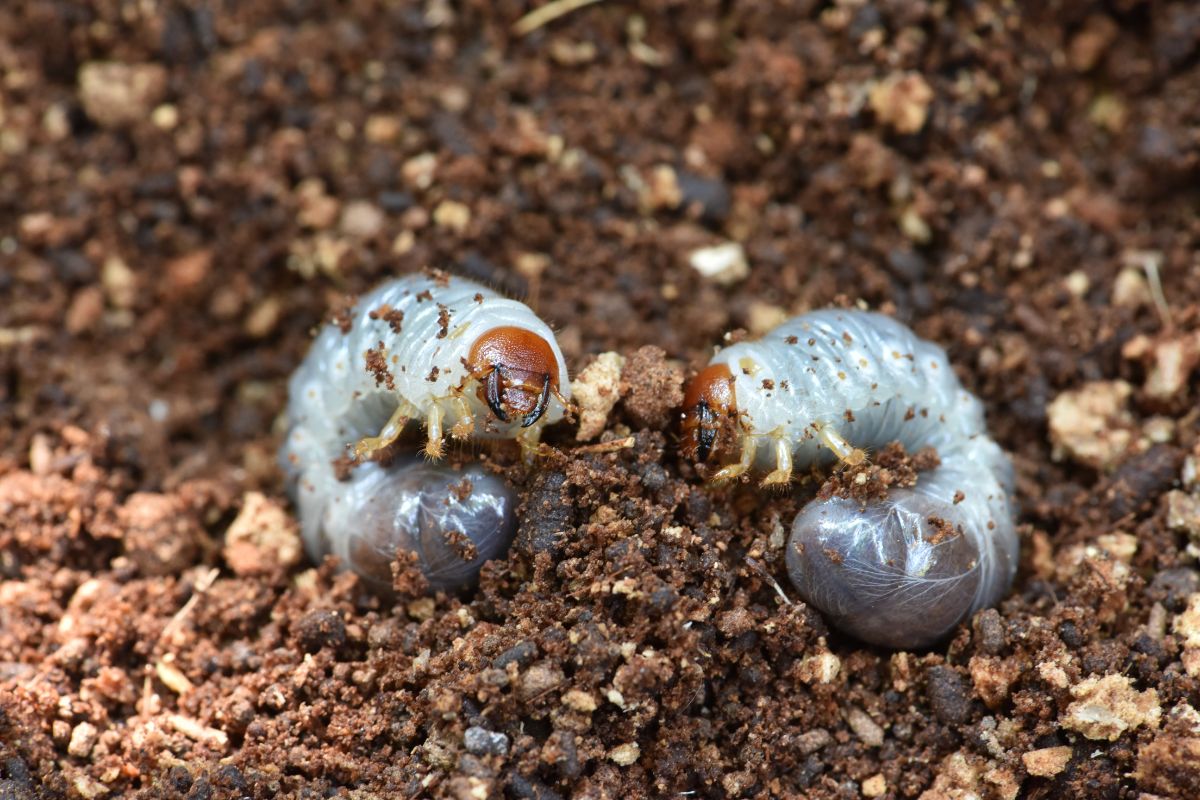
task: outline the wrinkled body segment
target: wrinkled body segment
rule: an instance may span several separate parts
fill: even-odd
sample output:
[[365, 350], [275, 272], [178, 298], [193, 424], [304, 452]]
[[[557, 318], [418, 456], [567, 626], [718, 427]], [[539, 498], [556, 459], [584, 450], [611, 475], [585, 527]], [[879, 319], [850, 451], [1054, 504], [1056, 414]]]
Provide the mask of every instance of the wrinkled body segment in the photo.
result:
[[[512, 438], [528, 451], [536, 447], [542, 427], [563, 418], [570, 393], [565, 362], [549, 327], [525, 306], [466, 279], [435, 273], [402, 276], [359, 298], [344, 325], [325, 325], [289, 383], [288, 432], [279, 457], [299, 512], [306, 549], [314, 560], [334, 552], [350, 567], [367, 561], [364, 541], [385, 548], [414, 550], [419, 532], [437, 529], [436, 518], [461, 527], [466, 538], [477, 543], [511, 540], [512, 501], [498, 481], [474, 467], [463, 473], [401, 459], [393, 464], [395, 444], [408, 424], [425, 425], [425, 454], [434, 460], [443, 454], [444, 438]], [[422, 566], [433, 585], [459, 583], [460, 571], [435, 565], [421, 550]], [[437, 496], [450, 503], [449, 511], [430, 510]], [[500, 516], [487, 514], [486, 506], [502, 505]], [[339, 482], [335, 466], [339, 461], [348, 471]], [[484, 559], [470, 560], [472, 578]], [[380, 519], [393, 518], [385, 537]], [[351, 551], [351, 540], [359, 549], [360, 560]], [[467, 495], [479, 491], [479, 503]]]
[[[688, 392], [694, 403], [684, 410], [685, 447], [702, 459], [706, 451], [738, 454], [739, 460], [716, 473], [723, 480], [753, 470], [770, 470], [763, 483], [787, 484], [794, 468], [844, 461], [857, 464], [871, 451], [898, 440], [910, 451], [936, 447], [942, 466], [921, 475], [914, 489], [893, 490], [885, 501], [865, 506], [840, 497], [812, 503], [797, 516], [787, 550], [788, 575], [806, 600], [821, 609], [835, 626], [877, 645], [915, 648], [933, 643], [974, 612], [998, 602], [1012, 582], [1018, 558], [1011, 463], [987, 435], [981, 402], [962, 387], [941, 348], [916, 337], [908, 328], [885, 316], [860, 311], [824, 310], [790, 319], [758, 341], [735, 344], [719, 352]], [[710, 403], [694, 408], [705, 397], [726, 397], [714, 420]]]
[[386, 593], [392, 585], [392, 564], [399, 550], [415, 554], [418, 567], [434, 590], [453, 590], [472, 583], [487, 560], [504, 557], [516, 531], [515, 493], [476, 464], [459, 471], [409, 455], [387, 466], [369, 462], [358, 467], [352, 479], [331, 484], [319, 523], [320, 536], [310, 553], [315, 561], [327, 554], [336, 555], [343, 566], [356, 572], [374, 590]]

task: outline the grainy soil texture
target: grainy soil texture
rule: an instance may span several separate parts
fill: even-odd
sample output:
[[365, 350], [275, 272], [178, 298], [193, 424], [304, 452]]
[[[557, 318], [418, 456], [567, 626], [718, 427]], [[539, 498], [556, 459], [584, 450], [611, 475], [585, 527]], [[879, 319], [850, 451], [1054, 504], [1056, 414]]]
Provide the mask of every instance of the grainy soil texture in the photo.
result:
[[[695, 1], [546, 3], [427, 0], [8, 0], [0, 5], [0, 797], [7, 798], [910, 798], [1200, 798], [1200, 6], [1192, 2]], [[899, 653], [867, 647], [832, 629], [787, 583], [783, 542], [797, 509], [845, 472], [805, 473], [790, 492], [761, 490], [754, 479], [716, 487], [679, 450], [682, 385], [727, 337], [755, 337], [796, 312], [837, 305], [882, 309], [942, 346], [1016, 467], [1022, 561], [1012, 592], [931, 649]], [[426, 597], [412, 581], [383, 601], [352, 576], [305, 559], [277, 461], [287, 381], [318, 329], [382, 279], [428, 267], [446, 269], [524, 299], [555, 327], [573, 376], [608, 351], [626, 358], [584, 431], [568, 421], [549, 428], [533, 464], [507, 445], [457, 445], [449, 461], [481, 460], [500, 471], [520, 496], [517, 542], [471, 592]], [[860, 472], [869, 483], [913, 466], [892, 452]]]

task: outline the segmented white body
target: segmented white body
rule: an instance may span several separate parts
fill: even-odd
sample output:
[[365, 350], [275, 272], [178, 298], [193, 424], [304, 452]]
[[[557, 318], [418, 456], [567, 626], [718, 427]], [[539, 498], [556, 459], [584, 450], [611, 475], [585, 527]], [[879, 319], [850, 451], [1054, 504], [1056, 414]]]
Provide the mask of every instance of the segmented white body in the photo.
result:
[[[830, 428], [856, 448], [871, 450], [899, 440], [910, 453], [925, 447], [936, 447], [942, 466], [921, 475], [915, 489], [893, 491], [884, 503], [865, 507], [839, 498], [810, 504], [796, 519], [787, 553], [790, 575], [806, 599], [826, 612], [836, 625], [868, 641], [894, 647], [922, 646], [938, 639], [965, 617], [1000, 600], [1015, 575], [1019, 545], [1015, 529], [1012, 466], [1005, 453], [987, 436], [981, 402], [961, 386], [942, 348], [916, 337], [910, 329], [883, 315], [850, 310], [824, 310], [805, 314], [783, 323], [759, 341], [735, 344], [719, 352], [711, 362], [726, 364], [734, 378], [736, 402], [744, 432], [759, 440], [757, 466], [773, 467], [776, 441], [788, 443], [796, 466], [831, 462], [836, 458], [819, 431]], [[932, 516], [962, 530], [962, 536], [939, 537], [928, 522]]]
[[[555, 355], [563, 394], [570, 392], [566, 365], [551, 329], [524, 304], [501, 296], [483, 286], [460, 277], [414, 274], [391, 280], [358, 299], [351, 313], [348, 332], [335, 325], [325, 325], [289, 382], [288, 431], [280, 456], [293, 498], [297, 504], [306, 548], [315, 560], [329, 550], [327, 540], [347, 535], [338, 525], [324, 529], [332, 496], [359, 497], [363, 494], [337, 489], [333, 461], [347, 455], [348, 446], [379, 433], [399, 406], [407, 403], [408, 417], [423, 422], [435, 405], [442, 411], [444, 428], [449, 432], [468, 410], [474, 420], [473, 437], [514, 438], [521, 430], [521, 419], [499, 422], [480, 399], [464, 362], [475, 340], [484, 332], [507, 325], [528, 330], [546, 340]], [[564, 413], [563, 404], [553, 397], [536, 427], [560, 420]], [[388, 373], [384, 378], [368, 365], [368, 350], [380, 355]], [[374, 470], [354, 469], [349, 480], [379, 480]], [[353, 519], [353, 513], [338, 509], [336, 519]]]

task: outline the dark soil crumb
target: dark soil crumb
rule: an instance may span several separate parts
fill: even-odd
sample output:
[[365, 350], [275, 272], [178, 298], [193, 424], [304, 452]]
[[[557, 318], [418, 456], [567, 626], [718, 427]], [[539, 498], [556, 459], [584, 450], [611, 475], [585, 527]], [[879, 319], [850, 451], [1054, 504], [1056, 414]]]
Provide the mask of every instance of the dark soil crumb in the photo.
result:
[[315, 652], [325, 647], [338, 648], [346, 643], [346, 627], [341, 617], [336, 611], [319, 610], [308, 613], [298, 621], [296, 632], [297, 638], [304, 650], [311, 652]]
[[392, 589], [401, 598], [415, 598], [423, 596], [429, 589], [428, 582], [420, 569], [419, 558], [416, 553], [397, 553], [390, 563], [392, 574]]
[[449, 486], [447, 491], [460, 502], [465, 502], [471, 495], [473, 488], [473, 483], [469, 477], [464, 476], [461, 480]]
[[373, 376], [378, 386], [385, 386], [389, 389], [395, 389], [395, 380], [388, 366], [387, 353], [384, 344], [381, 340], [376, 347], [367, 349], [363, 354], [366, 368]]
[[834, 496], [849, 498], [865, 504], [885, 498], [891, 487], [902, 488], [916, 486], [920, 472], [934, 469], [940, 465], [940, 459], [933, 448], [924, 448], [910, 456], [900, 442], [892, 442], [873, 454], [861, 464], [853, 465], [839, 464], [821, 485], [817, 493], [818, 498], [827, 499]]
[[478, 553], [474, 543], [471, 540], [464, 532], [455, 530], [447, 530], [442, 533], [444, 540], [451, 549], [458, 557], [464, 561], [470, 561], [476, 558]]
[[[1200, 416], [1195, 412], [1200, 361], [1200, 11], [1186, 1], [1091, 3], [592, 3], [548, 22], [523, 4], [426, 2], [82, 3], [16, 0], [0, 6], [0, 796], [61, 798], [406, 797], [456, 798], [772, 797], [839, 798], [1187, 798], [1200, 794]], [[878, 652], [831, 630], [788, 586], [782, 557], [791, 520], [816, 487], [867, 501], [920, 478], [932, 456], [888, 449], [785, 494], [707, 485], [678, 454], [678, 387], [721, 343], [756, 336], [793, 313], [829, 306], [879, 308], [943, 345], [1016, 467], [1023, 555], [1013, 592], [927, 652]], [[355, 577], [302, 561], [276, 458], [288, 378], [323, 322], [349, 329], [349, 300], [391, 276], [440, 267], [522, 297], [554, 326], [573, 373], [603, 353], [628, 354], [622, 397], [580, 446], [569, 423], [548, 429], [536, 465], [502, 446], [470, 441], [459, 454], [500, 468], [520, 494], [517, 541], [470, 592], [432, 595], [414, 561], [394, 560], [391, 596], [380, 598]]]
[[646, 345], [633, 352], [627, 359], [621, 373], [622, 385], [620, 390], [625, 410], [637, 427], [661, 430], [670, 429], [675, 421], [684, 398], [683, 393], [684, 370], [681, 365], [667, 360], [667, 353], [662, 349], [653, 345]]
[[354, 322], [353, 311], [358, 298], [354, 296], [344, 296], [332, 305], [329, 317], [332, 324], [336, 325], [343, 334], [348, 334], [352, 330]]
[[438, 315], [438, 323], [439, 329], [436, 338], [444, 338], [448, 335], [451, 317], [448, 307], [438, 303], [439, 314]]
[[402, 324], [403, 322], [404, 314], [401, 310], [392, 308], [390, 305], [384, 304], [378, 308], [373, 310], [368, 313], [369, 318], [373, 320], [383, 320], [389, 326], [393, 333], [399, 334], [403, 328]]

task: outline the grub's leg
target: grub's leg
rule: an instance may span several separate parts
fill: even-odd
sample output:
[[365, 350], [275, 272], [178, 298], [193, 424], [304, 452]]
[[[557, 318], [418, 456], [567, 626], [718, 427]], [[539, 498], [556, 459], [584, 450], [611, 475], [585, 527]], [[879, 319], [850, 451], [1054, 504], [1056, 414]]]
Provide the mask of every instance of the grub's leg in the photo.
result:
[[427, 439], [424, 452], [428, 458], [436, 460], [441, 458], [443, 454], [443, 435], [442, 424], [444, 413], [438, 404], [434, 402], [427, 413], [426, 418], [426, 425]]
[[743, 435], [741, 443], [742, 447], [740, 459], [737, 463], [725, 467], [717, 472], [712, 478], [712, 482], [722, 482], [734, 479], [747, 472], [753, 465], [757, 450], [757, 441], [753, 436]]
[[392, 444], [401, 434], [410, 417], [410, 409], [405, 403], [401, 403], [392, 414], [377, 436], [363, 438], [353, 445], [353, 454], [355, 462], [363, 462], [371, 459], [380, 451]]
[[470, 405], [465, 398], [460, 396], [453, 399], [457, 418], [451, 429], [451, 437], [457, 440], [466, 440], [473, 434], [475, 425], [474, 418]]
[[532, 462], [535, 458], [539, 450], [540, 437], [543, 425], [535, 425], [528, 428], [522, 429], [515, 437], [521, 448], [522, 454], [524, 458], [527, 462]]
[[768, 474], [762, 481], [762, 486], [771, 486], [775, 485], [786, 486], [791, 482], [792, 472], [792, 457], [790, 441], [784, 435], [777, 435], [774, 439], [774, 443], [776, 462], [776, 469]]
[[821, 440], [835, 455], [841, 461], [850, 466], [856, 466], [865, 462], [866, 458], [866, 452], [853, 446], [832, 427], [820, 424], [816, 429]]
[[573, 421], [578, 412], [578, 408], [557, 389], [552, 389], [552, 393], [562, 406], [564, 410], [565, 415], [569, 421]]

